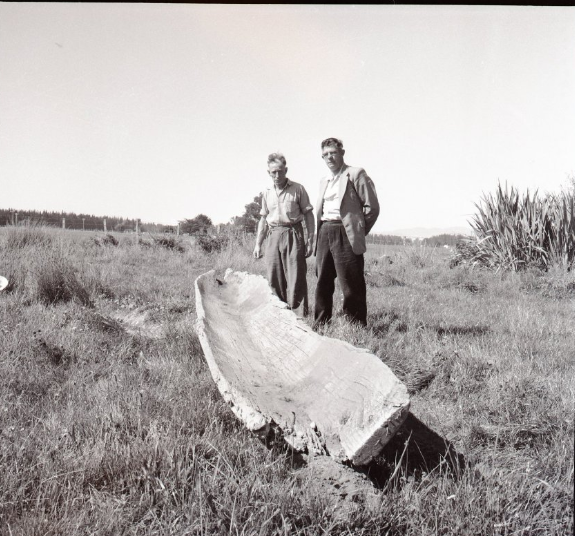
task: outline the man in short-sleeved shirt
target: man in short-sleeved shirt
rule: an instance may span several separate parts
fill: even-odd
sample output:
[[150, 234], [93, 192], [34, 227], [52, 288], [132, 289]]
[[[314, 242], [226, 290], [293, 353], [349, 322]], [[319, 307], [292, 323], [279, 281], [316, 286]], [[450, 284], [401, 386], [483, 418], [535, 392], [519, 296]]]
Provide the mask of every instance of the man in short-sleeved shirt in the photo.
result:
[[[302, 185], [288, 179], [285, 157], [280, 153], [272, 153], [268, 158], [268, 172], [274, 183], [262, 193], [262, 206], [253, 256], [257, 258], [262, 257], [262, 247], [267, 228], [269, 229], [265, 251], [268, 282], [278, 297], [294, 310], [302, 307], [302, 314], [306, 315], [308, 311], [308, 299], [306, 275], [306, 258], [312, 254], [314, 231], [313, 209], [306, 191]], [[305, 239], [302, 223], [304, 223], [307, 233], [307, 240]]]

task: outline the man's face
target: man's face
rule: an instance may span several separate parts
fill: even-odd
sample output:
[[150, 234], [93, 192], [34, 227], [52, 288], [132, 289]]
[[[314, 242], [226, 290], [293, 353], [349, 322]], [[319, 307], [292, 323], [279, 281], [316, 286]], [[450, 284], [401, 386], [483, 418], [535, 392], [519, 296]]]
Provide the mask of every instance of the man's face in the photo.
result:
[[324, 161], [332, 173], [336, 173], [342, 167], [344, 160], [344, 150], [340, 150], [338, 147], [332, 146], [325, 146], [322, 151], [322, 157]]
[[268, 166], [268, 172], [270, 176], [273, 180], [276, 186], [282, 186], [286, 179], [287, 167], [283, 163], [275, 162], [271, 162]]

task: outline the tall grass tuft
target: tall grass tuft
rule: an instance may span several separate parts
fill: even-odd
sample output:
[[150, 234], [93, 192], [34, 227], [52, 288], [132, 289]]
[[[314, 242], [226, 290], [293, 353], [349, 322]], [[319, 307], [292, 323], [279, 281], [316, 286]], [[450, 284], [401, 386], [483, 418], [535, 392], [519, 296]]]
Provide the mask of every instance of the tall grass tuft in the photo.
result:
[[56, 255], [47, 255], [36, 276], [37, 289], [36, 289], [37, 299], [41, 302], [48, 305], [60, 302], [67, 302], [75, 300], [86, 306], [91, 306], [92, 304], [89, 293], [76, 276], [74, 269], [63, 257]]
[[503, 189], [500, 183], [495, 194], [484, 195], [480, 203], [476, 205], [478, 212], [472, 218], [471, 225], [477, 235], [475, 239], [466, 239], [457, 252], [465, 261], [495, 269], [507, 269], [516, 271], [530, 267], [547, 269], [554, 264], [570, 270], [575, 260], [575, 206], [573, 193], [564, 192], [558, 195], [547, 195], [541, 198], [536, 191], [531, 195], [528, 190], [523, 196], [513, 187]]
[[48, 231], [42, 228], [33, 226], [31, 227], [10, 227], [6, 233], [5, 244], [6, 249], [11, 250], [20, 250], [25, 248], [34, 246], [39, 247], [50, 247], [53, 243], [53, 235]]

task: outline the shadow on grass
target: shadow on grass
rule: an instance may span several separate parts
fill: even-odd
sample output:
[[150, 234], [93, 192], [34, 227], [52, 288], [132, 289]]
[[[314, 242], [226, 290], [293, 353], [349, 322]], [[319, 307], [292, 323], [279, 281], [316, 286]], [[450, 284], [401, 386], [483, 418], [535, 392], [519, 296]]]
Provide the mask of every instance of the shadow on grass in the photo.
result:
[[306, 467], [308, 462], [307, 455], [301, 453], [293, 448], [284, 440], [282, 430], [276, 426], [271, 426], [269, 430], [265, 433], [254, 432], [254, 436], [268, 449], [275, 453], [276, 456], [283, 458], [286, 464], [290, 469], [301, 469]]
[[451, 443], [429, 428], [410, 412], [407, 419], [376, 459], [368, 465], [354, 469], [364, 474], [370, 479], [376, 488], [381, 489], [389, 488], [390, 486], [401, 487], [402, 483], [410, 479], [417, 479], [438, 470], [455, 478], [461, 475], [465, 468], [465, 459], [463, 455], [457, 452]]
[[489, 326], [480, 325], [478, 326], [457, 326], [437, 327], [433, 327], [439, 338], [452, 335], [458, 335], [481, 336], [487, 334], [490, 330]]
[[[343, 464], [350, 471], [365, 475], [376, 489], [385, 490], [392, 488], [399, 488], [407, 481], [420, 478], [427, 474], [437, 471], [456, 479], [464, 472], [466, 460], [464, 456], [456, 451], [452, 444], [428, 427], [410, 412], [407, 419], [376, 459], [364, 466], [354, 466], [350, 463]], [[277, 455], [284, 457], [285, 462], [290, 469], [306, 469], [310, 461], [308, 456], [295, 451], [282, 438], [281, 431], [277, 429], [265, 437], [258, 437], [266, 447], [275, 451]], [[335, 466], [341, 465], [334, 461]]]
[[372, 332], [375, 337], [381, 337], [386, 335], [392, 330], [402, 333], [408, 332], [408, 325], [401, 318], [398, 314], [392, 311], [382, 312], [372, 316], [371, 325]]

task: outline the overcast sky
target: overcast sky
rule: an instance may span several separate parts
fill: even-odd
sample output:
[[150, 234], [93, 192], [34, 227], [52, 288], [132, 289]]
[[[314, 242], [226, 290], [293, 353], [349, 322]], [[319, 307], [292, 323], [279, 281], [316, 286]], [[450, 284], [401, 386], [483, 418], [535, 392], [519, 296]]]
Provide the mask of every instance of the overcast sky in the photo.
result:
[[314, 204], [320, 178], [328, 172], [320, 157], [320, 140], [333, 136], [344, 140], [347, 164], [364, 167], [376, 185], [383, 209], [374, 230], [380, 232], [409, 227], [464, 227], [483, 193], [493, 192], [500, 180], [523, 190], [558, 191], [575, 172], [575, 11], [574, 7], [214, 5], [154, 4], [0, 3], [0, 206], [4, 208], [49, 210], [135, 218], [169, 224], [204, 213], [216, 223], [227, 222], [271, 181], [267, 173], [267, 154], [279, 150], [288, 157], [288, 177], [305, 185]]

